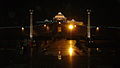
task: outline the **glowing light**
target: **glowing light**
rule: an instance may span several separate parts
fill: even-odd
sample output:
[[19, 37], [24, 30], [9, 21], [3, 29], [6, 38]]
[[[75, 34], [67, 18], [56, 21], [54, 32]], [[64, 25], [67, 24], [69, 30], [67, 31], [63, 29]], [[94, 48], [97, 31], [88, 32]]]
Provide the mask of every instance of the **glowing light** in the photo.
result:
[[58, 60], [61, 60], [62, 59], [61, 55], [61, 51], [58, 51]]
[[76, 27], [76, 25], [73, 26]]
[[58, 12], [58, 14], [63, 14], [60, 12]]
[[62, 32], [62, 28], [60, 27], [58, 27], [58, 32]]
[[24, 31], [24, 27], [22, 27], [22, 31]]
[[22, 47], [22, 51], [24, 49], [23, 45]]
[[60, 54], [59, 56], [58, 54], [58, 60], [61, 60], [62, 59]]
[[45, 27], [47, 28], [47, 31], [49, 31], [49, 26]]
[[43, 26], [46, 27], [46, 24]]
[[99, 51], [99, 48], [96, 48], [97, 51]]
[[96, 30], [99, 31], [99, 27], [96, 27]]
[[80, 24], [77, 24], [82, 26], [83, 24], [84, 26], [83, 22], [77, 22]]
[[69, 43], [71, 46], [73, 41], [71, 40], [70, 40]]
[[70, 28], [68, 29], [72, 29], [71, 30], [75, 27], [72, 25], [67, 26]]
[[64, 20], [65, 19], [66, 21], [66, 17], [60, 12], [53, 18], [59, 20]]
[[46, 22], [49, 22], [49, 20], [47, 19], [43, 20]]
[[58, 23], [61, 24], [61, 22]]
[[71, 21], [75, 22], [75, 20], [73, 18]]
[[61, 54], [61, 51], [58, 51], [58, 54]]
[[73, 52], [73, 48], [71, 46], [69, 49], [69, 55], [72, 56]]

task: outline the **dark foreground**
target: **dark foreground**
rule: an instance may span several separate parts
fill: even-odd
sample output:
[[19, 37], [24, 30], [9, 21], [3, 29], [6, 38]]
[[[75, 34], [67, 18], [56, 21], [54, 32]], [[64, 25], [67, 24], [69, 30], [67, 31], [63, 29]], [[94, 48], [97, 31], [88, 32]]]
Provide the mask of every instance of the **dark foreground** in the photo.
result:
[[[90, 44], [87, 44], [90, 42], [86, 39], [81, 39], [79, 38], [70, 40], [64, 37], [65, 38], [61, 38], [61, 37], [49, 39], [45, 36], [48, 40], [44, 39], [45, 40], [41, 40], [41, 37], [36, 37], [38, 38], [34, 41], [33, 42], [32, 47], [29, 42], [29, 40], [26, 40], [22, 39], [27, 37], [23, 35], [25, 34], [24, 33], [20, 35], [21, 31], [16, 30], [12, 32], [9, 30], [1, 32], [0, 39], [0, 68], [120, 68], [120, 42], [119, 44], [120, 38], [120, 30], [118, 29], [101, 29], [98, 31], [97, 32], [94, 28], [91, 32], [92, 32], [92, 38]], [[68, 49], [73, 50], [73, 52], [69, 51], [70, 50]], [[73, 48], [74, 49], [69, 49], [71, 48]], [[16, 33], [14, 32], [17, 31]]]
[[[82, 43], [76, 45], [76, 41], [75, 40], [71, 40], [62, 39], [58, 40], [54, 40], [56, 41], [50, 40], [46, 42], [48, 43], [44, 43], [47, 41], [41, 41], [40, 40], [41, 44], [35, 45], [35, 46], [28, 49], [27, 48], [19, 51], [19, 54], [18, 51], [16, 48], [1, 48], [0, 53], [0, 67], [3, 68], [120, 68], [119, 63], [120, 65], [120, 51], [119, 47], [109, 47], [89, 48], [91, 50], [88, 50], [88, 48], [85, 44], [83, 40], [79, 41]], [[70, 45], [72, 45], [74, 49], [73, 55], [71, 56], [69, 55], [68, 50], [68, 49]], [[60, 50], [60, 54], [59, 52]]]

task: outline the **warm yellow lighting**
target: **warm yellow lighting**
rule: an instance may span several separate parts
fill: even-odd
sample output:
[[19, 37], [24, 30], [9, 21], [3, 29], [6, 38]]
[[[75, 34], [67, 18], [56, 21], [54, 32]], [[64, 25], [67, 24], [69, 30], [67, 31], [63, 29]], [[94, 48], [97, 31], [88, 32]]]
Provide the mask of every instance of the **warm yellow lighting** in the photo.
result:
[[22, 31], [24, 31], [24, 27], [22, 27]]
[[61, 51], [59, 51], [58, 54], [58, 60], [61, 60], [62, 59], [61, 55]]
[[99, 48], [96, 48], [97, 51], [99, 51]]
[[58, 32], [62, 32], [62, 28], [60, 27], [58, 27]]
[[84, 25], [83, 22], [78, 22], [78, 25], [83, 26]]
[[62, 59], [60, 54], [59, 56], [58, 54], [58, 60], [61, 60]]
[[49, 27], [49, 26], [46, 26], [47, 30], [48, 32], [50, 28]]
[[70, 28], [68, 29], [72, 29], [71, 30], [75, 27], [72, 25], [67, 26]]
[[99, 27], [96, 27], [96, 30], [99, 31]]
[[71, 39], [69, 42], [71, 46], [73, 41]]
[[73, 48], [71, 46], [69, 49], [69, 55], [72, 56], [73, 52]]
[[63, 20], [67, 18], [60, 12], [53, 18], [59, 20]]
[[61, 22], [58, 23], [61, 24]]
[[76, 25], [73, 26], [76, 27]]
[[44, 27], [46, 27], [46, 24], [44, 24]]

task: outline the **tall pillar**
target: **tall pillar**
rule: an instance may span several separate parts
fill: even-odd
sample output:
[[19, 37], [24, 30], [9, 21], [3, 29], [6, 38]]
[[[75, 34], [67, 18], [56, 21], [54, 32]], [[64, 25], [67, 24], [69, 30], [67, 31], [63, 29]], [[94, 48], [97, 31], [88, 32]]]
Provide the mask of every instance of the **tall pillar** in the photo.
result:
[[87, 36], [90, 40], [91, 36], [90, 25], [90, 16], [91, 10], [87, 9], [88, 18], [87, 31]]
[[[87, 31], [87, 38], [90, 39], [91, 38], [91, 34], [90, 23], [90, 16], [91, 10], [87, 9], [88, 18]], [[91, 50], [91, 48], [88, 48], [88, 68], [90, 68], [91, 64], [90, 66], [90, 58], [91, 54], [90, 56]]]
[[29, 10], [30, 14], [30, 38], [32, 41], [33, 35], [33, 10]]

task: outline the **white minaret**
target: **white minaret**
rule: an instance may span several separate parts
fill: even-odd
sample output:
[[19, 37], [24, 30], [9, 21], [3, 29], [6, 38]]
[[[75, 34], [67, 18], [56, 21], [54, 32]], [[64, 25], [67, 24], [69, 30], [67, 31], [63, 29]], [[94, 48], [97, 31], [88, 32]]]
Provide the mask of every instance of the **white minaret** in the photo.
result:
[[33, 37], [33, 10], [29, 10], [30, 14], [30, 39], [34, 38]]
[[87, 36], [90, 40], [91, 37], [90, 26], [90, 16], [91, 10], [87, 9], [88, 18], [87, 31]]

